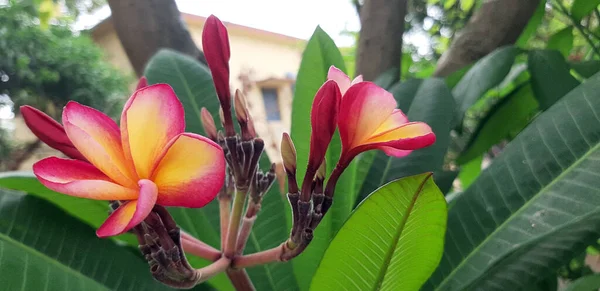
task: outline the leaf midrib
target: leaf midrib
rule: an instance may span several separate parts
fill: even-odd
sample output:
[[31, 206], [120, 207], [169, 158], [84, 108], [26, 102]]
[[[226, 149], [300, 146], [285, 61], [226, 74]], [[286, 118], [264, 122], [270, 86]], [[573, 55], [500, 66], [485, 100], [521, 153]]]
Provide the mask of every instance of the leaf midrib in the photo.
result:
[[9, 236], [3, 233], [0, 233], [0, 240], [4, 241], [24, 250], [25, 251], [42, 259], [64, 271], [72, 274], [80, 278], [85, 280], [89, 280], [95, 282], [101, 287], [105, 290], [110, 291], [107, 287], [94, 279], [86, 276], [79, 272], [77, 272], [73, 269], [68, 267], [61, 263], [57, 260], [40, 252], [35, 249], [15, 240]]
[[465, 257], [461, 261], [450, 273], [449, 275], [445, 277], [435, 289], [436, 290], [444, 290], [442, 288], [456, 272], [464, 266], [468, 260], [482, 248], [482, 246], [487, 244], [489, 240], [506, 227], [513, 220], [523, 212], [529, 208], [530, 204], [534, 203], [540, 196], [544, 192], [551, 187], [565, 175], [569, 173], [581, 163], [586, 160], [586, 158], [600, 148], [600, 143], [598, 143], [593, 147], [591, 148], [575, 162], [568, 167], [559, 175], [549, 183], [538, 191], [534, 196], [515, 212], [490, 234], [474, 249]]
[[432, 177], [432, 173], [428, 173], [423, 180], [417, 189], [416, 193], [413, 195], [411, 203], [408, 206], [398, 227], [396, 231], [396, 234], [392, 240], [392, 244], [388, 250], [385, 256], [383, 264], [383, 268], [380, 269], [377, 280], [375, 282], [373, 290], [380, 290], [382, 284], [390, 264], [392, 258], [405, 226], [417, 200], [422, 192], [426, 182]]

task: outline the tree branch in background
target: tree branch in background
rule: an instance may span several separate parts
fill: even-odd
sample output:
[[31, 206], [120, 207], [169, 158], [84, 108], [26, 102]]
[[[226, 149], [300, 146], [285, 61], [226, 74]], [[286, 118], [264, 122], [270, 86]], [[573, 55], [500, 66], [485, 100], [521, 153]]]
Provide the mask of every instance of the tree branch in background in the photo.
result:
[[360, 13], [361, 29], [358, 43], [357, 54], [357, 63], [356, 67], [357, 75], [362, 74], [365, 80], [374, 80], [382, 73], [394, 67], [400, 67], [401, 63], [402, 49], [402, 37], [404, 30], [405, 24], [404, 20], [407, 9], [407, 0], [366, 0], [360, 9]]
[[191, 56], [206, 64], [203, 53], [199, 50], [182, 20], [181, 15], [174, 0], [107, 0], [112, 14], [111, 18], [118, 36], [131, 63], [137, 75], [141, 76], [148, 60], [161, 48], [169, 48]]
[[4, 161], [6, 166], [5, 165], [6, 170], [11, 171], [15, 171], [19, 169], [22, 163], [29, 159], [42, 144], [42, 143], [38, 138], [34, 141], [28, 143], [19, 149], [13, 151], [8, 158], [8, 160]]
[[506, 45], [514, 44], [528, 23], [540, 1], [541, 0], [489, 0], [484, 2], [480, 8], [472, 17], [465, 27], [460, 31], [447, 51], [443, 54], [438, 63], [434, 75], [440, 77], [444, 77], [480, 59], [497, 48]]

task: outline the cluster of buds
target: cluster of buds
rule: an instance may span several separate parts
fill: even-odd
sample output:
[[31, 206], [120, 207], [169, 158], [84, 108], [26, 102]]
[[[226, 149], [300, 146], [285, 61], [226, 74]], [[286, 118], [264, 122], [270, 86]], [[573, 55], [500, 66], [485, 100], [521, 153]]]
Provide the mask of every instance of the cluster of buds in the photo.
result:
[[[28, 126], [42, 141], [67, 155], [70, 159], [50, 157], [36, 163], [33, 170], [40, 182], [50, 189], [72, 196], [109, 201], [110, 215], [97, 231], [99, 237], [113, 236], [128, 232], [134, 233], [155, 279], [175, 288], [190, 288], [224, 271], [238, 290], [252, 290], [253, 286], [244, 268], [273, 262], [290, 260], [304, 251], [311, 241], [315, 229], [332, 206], [337, 182], [354, 157], [363, 151], [377, 149], [396, 157], [406, 156], [413, 150], [431, 145], [436, 139], [429, 125], [419, 122], [409, 122], [390, 93], [370, 82], [363, 82], [361, 76], [352, 81], [334, 66], [329, 69], [328, 79], [316, 93], [311, 110], [311, 132], [308, 164], [301, 186], [297, 180], [297, 158], [294, 144], [288, 134], [283, 135], [281, 149], [288, 185], [288, 197], [292, 210], [293, 226], [288, 239], [275, 248], [252, 254], [243, 254], [246, 243], [260, 210], [263, 198], [275, 180], [275, 166], [264, 172], [257, 166], [264, 151], [264, 141], [257, 136], [244, 96], [238, 89], [232, 97], [229, 87], [229, 42], [226, 28], [216, 17], [210, 16], [206, 21], [202, 38], [204, 51], [213, 79], [221, 109], [219, 114], [223, 130], [218, 130], [213, 117], [204, 107], [201, 112], [201, 120], [207, 137], [184, 132], [185, 126], [183, 106], [170, 86], [163, 84], [148, 85], [145, 78], [141, 79], [135, 92], [125, 105], [120, 126], [101, 112], [74, 102], [68, 103], [63, 112], [62, 125], [35, 108], [23, 106], [21, 111]], [[216, 197], [219, 203], [222, 250], [217, 250], [180, 229], [165, 207], [203, 207]], [[342, 143], [341, 154], [332, 172], [327, 176], [325, 154], [337, 129]], [[184, 251], [213, 262], [204, 268], [194, 269], [187, 261]], [[234, 126], [232, 102], [239, 130]]]

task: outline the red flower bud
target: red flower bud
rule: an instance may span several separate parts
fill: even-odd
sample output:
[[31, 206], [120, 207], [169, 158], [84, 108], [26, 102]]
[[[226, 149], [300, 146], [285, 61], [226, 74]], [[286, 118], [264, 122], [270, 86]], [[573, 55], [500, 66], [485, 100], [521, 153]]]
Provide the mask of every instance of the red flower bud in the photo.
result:
[[35, 135], [43, 142], [55, 149], [60, 151], [69, 157], [79, 160], [87, 161], [85, 157], [78, 151], [68, 137], [62, 125], [41, 111], [33, 107], [26, 105], [20, 107], [20, 110], [26, 124], [32, 132]]

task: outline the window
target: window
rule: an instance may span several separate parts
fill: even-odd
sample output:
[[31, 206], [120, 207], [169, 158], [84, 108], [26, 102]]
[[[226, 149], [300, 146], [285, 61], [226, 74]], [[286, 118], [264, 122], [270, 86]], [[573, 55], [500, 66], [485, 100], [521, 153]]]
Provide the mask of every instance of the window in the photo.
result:
[[281, 119], [279, 106], [278, 99], [278, 92], [277, 88], [262, 88], [263, 101], [265, 105], [266, 115], [268, 121], [280, 121]]

